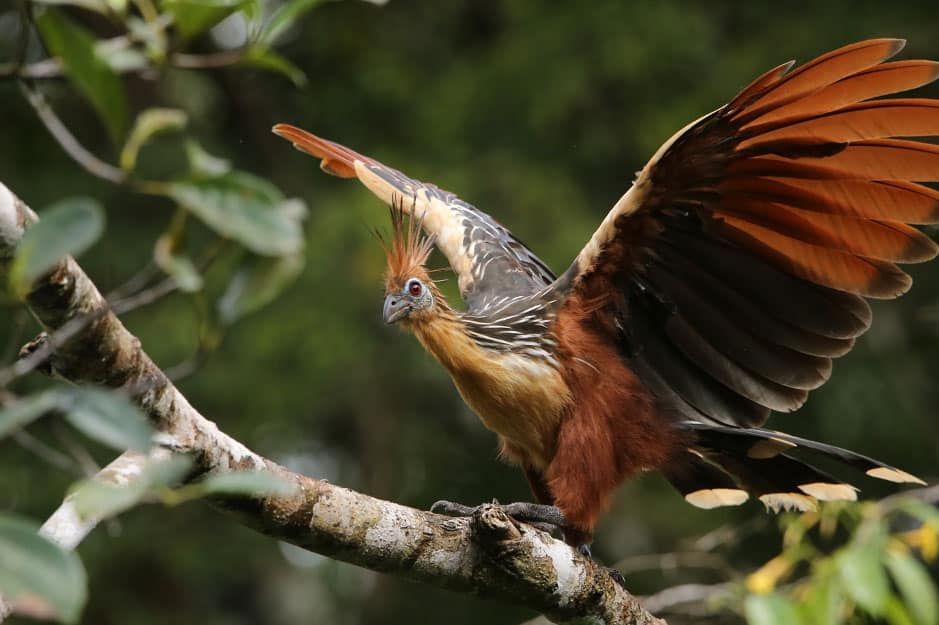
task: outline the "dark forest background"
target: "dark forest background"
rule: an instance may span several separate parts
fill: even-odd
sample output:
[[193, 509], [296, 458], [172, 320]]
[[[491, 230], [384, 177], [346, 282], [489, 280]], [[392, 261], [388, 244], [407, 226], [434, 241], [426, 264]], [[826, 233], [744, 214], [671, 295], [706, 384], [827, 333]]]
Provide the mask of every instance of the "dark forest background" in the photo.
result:
[[[939, 58], [939, 13], [934, 2], [683, 2], [393, 1], [384, 6], [349, 0], [323, 3], [286, 31], [276, 50], [308, 77], [300, 87], [278, 73], [244, 63], [198, 70], [169, 67], [122, 78], [130, 111], [159, 106], [184, 110], [189, 119], [186, 133], [210, 153], [265, 179], [307, 204], [303, 271], [272, 302], [229, 323], [217, 306], [246, 254], [225, 243], [197, 293], [176, 293], [122, 317], [159, 365], [183, 374], [178, 385], [196, 408], [253, 449], [293, 469], [421, 509], [442, 498], [466, 502], [525, 500], [529, 495], [521, 473], [497, 461], [494, 437], [463, 404], [445, 373], [411, 338], [381, 323], [383, 253], [370, 230], [387, 227], [386, 209], [361, 185], [323, 175], [315, 163], [269, 132], [277, 121], [297, 124], [459, 194], [509, 226], [556, 270], [564, 268], [649, 156], [675, 129], [719, 106], [761, 72], [792, 57], [802, 61], [845, 43], [878, 35], [908, 38], [902, 58]], [[299, 551], [246, 530], [199, 502], [176, 507], [142, 506], [99, 528], [78, 550], [90, 575], [90, 599], [81, 622], [95, 625], [361, 623], [513, 624], [535, 616], [520, 609], [389, 577]], [[770, 426], [865, 452], [934, 481], [939, 475], [939, 264], [911, 267], [915, 288], [898, 302], [875, 302], [875, 325], [798, 414], [775, 416]], [[120, 286], [151, 262], [155, 242], [175, 218], [172, 202], [91, 177], [67, 156], [38, 120], [13, 79], [0, 79], [0, 179], [37, 210], [73, 194], [96, 197], [106, 209], [107, 233], [80, 261], [104, 293]], [[778, 522], [754, 502], [733, 510], [705, 511], [689, 507], [660, 477], [649, 475], [622, 487], [597, 536], [594, 554], [605, 562], [692, 550], [696, 538], [721, 527], [736, 528], [706, 551], [721, 554], [721, 565], [655, 565], [626, 573], [630, 589], [640, 595], [685, 582], [714, 583], [741, 578], [780, 551]], [[104, 465], [114, 454], [55, 422], [42, 420], [28, 432], [70, 457], [88, 455], [60, 469], [12, 440], [0, 441], [0, 510], [39, 519], [47, 517], [93, 459]], [[94, 111], [63, 79], [38, 84], [63, 121], [89, 150], [114, 163], [117, 151]], [[184, 153], [179, 136], [167, 135], [147, 144], [136, 166], [143, 177], [158, 179], [173, 173]], [[7, 299], [0, 311], [0, 343], [5, 361], [38, 330], [19, 304]], [[186, 43], [188, 52], [212, 53], [239, 45], [239, 15]], [[20, 40], [18, 7], [0, 3], [0, 64], [15, 58]], [[198, 220], [189, 220], [183, 247], [195, 258], [219, 240]], [[101, 37], [113, 26], [68, 6], [62, 13]], [[18, 394], [49, 385], [36, 374], [16, 383]], [[876, 483], [860, 482], [867, 497], [890, 492]], [[34, 38], [28, 54], [38, 60], [46, 56]], [[920, 90], [921, 97], [939, 97], [933, 86]]]

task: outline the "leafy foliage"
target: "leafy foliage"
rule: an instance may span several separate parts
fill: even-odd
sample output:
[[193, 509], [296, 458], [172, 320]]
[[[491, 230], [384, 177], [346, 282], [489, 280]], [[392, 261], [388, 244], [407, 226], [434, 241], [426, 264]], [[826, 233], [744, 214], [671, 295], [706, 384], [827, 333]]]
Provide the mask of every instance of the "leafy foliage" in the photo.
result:
[[87, 596], [87, 585], [85, 571], [77, 555], [66, 551], [39, 535], [39, 527], [30, 521], [0, 514], [0, 586], [5, 600], [11, 604], [14, 612], [36, 618], [56, 619], [66, 623], [77, 623]]
[[34, 281], [52, 269], [67, 255], [79, 256], [101, 236], [104, 228], [104, 214], [98, 202], [90, 198], [76, 197], [60, 201], [40, 213], [43, 219], [28, 230], [19, 244], [9, 274], [10, 287], [18, 296], [25, 296]]

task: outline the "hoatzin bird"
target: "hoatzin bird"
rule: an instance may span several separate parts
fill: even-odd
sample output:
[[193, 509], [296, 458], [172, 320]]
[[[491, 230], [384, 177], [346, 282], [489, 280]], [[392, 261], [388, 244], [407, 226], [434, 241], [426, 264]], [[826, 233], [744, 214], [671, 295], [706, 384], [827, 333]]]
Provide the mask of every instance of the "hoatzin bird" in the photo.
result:
[[[510, 513], [523, 520], [552, 522], [564, 528], [567, 541], [588, 553], [593, 529], [615, 486], [642, 471], [659, 470], [689, 503], [704, 508], [740, 504], [753, 495], [770, 508], [812, 509], [818, 500], [855, 500], [857, 489], [798, 458], [827, 457], [886, 481], [922, 483], [909, 473], [845, 449], [761, 428], [771, 411], [791, 412], [829, 378], [833, 359], [845, 355], [872, 321], [867, 298], [892, 299], [909, 289], [912, 280], [896, 264], [922, 262], [937, 256], [937, 244], [909, 224], [939, 223], [939, 192], [920, 183], [939, 180], [939, 146], [903, 138], [939, 135], [939, 99], [874, 99], [929, 83], [939, 77], [939, 63], [922, 60], [885, 62], [903, 47], [903, 40], [875, 39], [838, 48], [791, 71], [791, 61], [766, 72], [720, 108], [687, 125], [662, 145], [559, 278], [507, 228], [451, 193], [413, 179], [364, 155], [284, 123], [273, 131], [316, 158], [327, 173], [357, 179], [393, 208], [394, 234], [389, 244], [383, 319], [409, 329], [448, 371], [464, 400], [499, 437], [503, 458], [522, 467], [539, 504], [510, 504]], [[433, 245], [443, 252], [455, 273], [466, 311], [449, 306], [424, 267]], [[433, 509], [464, 515], [470, 508], [442, 501]], [[406, 227], [400, 210], [411, 215]]]

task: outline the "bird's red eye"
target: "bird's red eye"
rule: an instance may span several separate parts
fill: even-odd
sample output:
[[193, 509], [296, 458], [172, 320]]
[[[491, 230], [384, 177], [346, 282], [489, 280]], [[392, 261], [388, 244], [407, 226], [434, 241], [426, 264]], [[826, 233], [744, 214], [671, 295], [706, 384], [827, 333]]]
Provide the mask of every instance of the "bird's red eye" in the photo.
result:
[[413, 297], [419, 296], [422, 292], [423, 287], [419, 281], [413, 280], [408, 285], [408, 290], [409, 294]]

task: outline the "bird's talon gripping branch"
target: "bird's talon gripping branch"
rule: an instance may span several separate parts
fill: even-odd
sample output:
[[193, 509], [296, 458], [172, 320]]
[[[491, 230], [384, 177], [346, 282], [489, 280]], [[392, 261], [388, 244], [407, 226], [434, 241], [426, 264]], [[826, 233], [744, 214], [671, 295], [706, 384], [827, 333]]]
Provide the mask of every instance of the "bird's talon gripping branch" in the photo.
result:
[[[564, 530], [569, 524], [560, 509], [555, 506], [545, 505], [527, 502], [518, 502], [502, 505], [496, 499], [489, 504], [480, 504], [498, 506], [510, 517], [516, 521], [532, 525], [543, 531]], [[481, 506], [471, 507], [459, 503], [443, 500], [435, 502], [429, 510], [434, 513], [450, 516], [468, 517], [474, 515]]]

